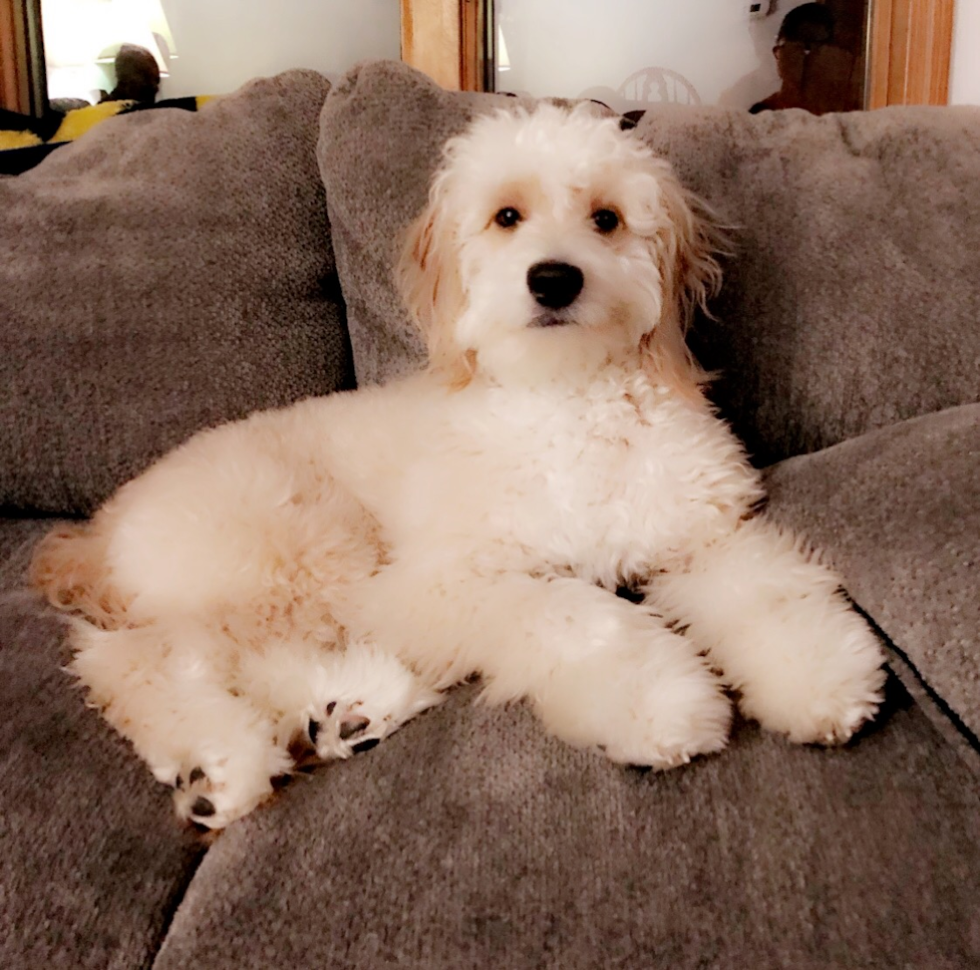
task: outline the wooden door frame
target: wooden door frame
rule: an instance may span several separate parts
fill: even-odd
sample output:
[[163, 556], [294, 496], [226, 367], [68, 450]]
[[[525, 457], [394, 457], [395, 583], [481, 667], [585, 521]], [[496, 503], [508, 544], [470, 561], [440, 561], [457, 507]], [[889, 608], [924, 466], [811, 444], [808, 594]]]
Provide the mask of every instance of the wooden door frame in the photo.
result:
[[24, 19], [22, 15], [22, 4], [17, 0], [0, 0], [0, 108], [21, 114], [30, 114], [29, 86], [27, 82], [27, 57], [28, 49]]
[[[954, 17], [954, 0], [871, 0], [868, 36], [868, 66], [865, 107], [874, 108], [897, 104], [947, 104]], [[492, 0], [401, 0], [403, 60], [430, 75], [441, 85], [452, 90], [486, 90], [492, 86], [492, 39], [487, 25], [491, 17]]]
[[492, 0], [400, 0], [401, 16], [401, 53], [403, 61], [423, 71], [444, 87], [451, 90], [488, 90], [493, 83], [486, 68], [492, 65], [492, 57], [487, 56], [487, 24], [492, 12]]
[[40, 0], [0, 0], [0, 108], [20, 114], [41, 118], [48, 110], [46, 74], [41, 26]]
[[870, 19], [869, 40], [869, 67], [866, 89], [866, 107], [871, 108], [907, 104], [944, 105], [948, 103], [949, 79], [954, 22], [954, 0], [873, 0]]

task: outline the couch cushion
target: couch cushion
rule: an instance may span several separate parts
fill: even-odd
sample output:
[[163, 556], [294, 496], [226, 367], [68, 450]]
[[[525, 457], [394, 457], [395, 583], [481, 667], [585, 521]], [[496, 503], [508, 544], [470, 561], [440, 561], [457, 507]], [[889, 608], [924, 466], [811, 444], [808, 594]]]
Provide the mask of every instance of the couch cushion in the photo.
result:
[[624, 769], [545, 737], [527, 709], [472, 706], [473, 689], [459, 690], [444, 708], [427, 713], [369, 753], [295, 781], [272, 802], [225, 832], [202, 863], [175, 918], [155, 970], [195, 967], [223, 970], [277, 966], [355, 970], [382, 968], [549, 970], [694, 970], [700, 968], [924, 967], [955, 970], [980, 962], [980, 834], [976, 822], [980, 786], [898, 684], [891, 681], [891, 710], [880, 725], [843, 751], [796, 747], [743, 723], [729, 751], [663, 775]]
[[853, 439], [816, 454], [794, 458], [767, 470], [771, 515], [806, 534], [842, 572], [850, 595], [868, 612], [929, 685], [965, 724], [975, 738], [980, 736], [980, 598], [977, 591], [980, 568], [980, 403], [911, 420]]
[[123, 481], [199, 428], [351, 384], [349, 353], [323, 195], [314, 155], [317, 118], [330, 84], [315, 72], [294, 72], [254, 82], [194, 113], [163, 109], [109, 119], [23, 176], [0, 180], [0, 427], [0, 504], [59, 512], [89, 512]]
[[461, 130], [474, 113], [504, 103], [499, 95], [446, 92], [420, 73], [398, 62], [370, 62], [345, 74], [335, 85], [322, 113], [317, 154], [323, 180], [333, 192], [327, 201], [338, 268], [347, 306], [348, 324], [358, 385], [380, 383], [393, 376], [415, 369], [425, 356], [424, 344], [409, 321], [391, 279], [401, 233], [425, 204], [430, 179], [438, 163], [444, 141]]
[[723, 372], [715, 396], [760, 464], [819, 449], [892, 422], [980, 400], [980, 197], [980, 108], [900, 108], [816, 117], [801, 111], [776, 111], [753, 116], [715, 108], [649, 111], [637, 128], [640, 135], [673, 162], [684, 182], [718, 208], [735, 226], [736, 255], [726, 266], [726, 284], [715, 309], [721, 324], [703, 324], [692, 342], [705, 365]]
[[[725, 288], [715, 308], [722, 324], [702, 324], [696, 346], [705, 366], [724, 372], [714, 392], [760, 464], [816, 449], [901, 419], [980, 399], [980, 192], [980, 108], [904, 109], [816, 117], [796, 111], [756, 115], [714, 108], [651, 106], [636, 132], [673, 163], [687, 185], [708, 199], [735, 227], [736, 257], [728, 262]], [[406, 324], [390, 278], [399, 233], [422, 207], [445, 138], [462, 130], [473, 113], [503, 103], [489, 96], [448, 94], [405, 65], [375, 62], [355, 69], [338, 82], [326, 103], [321, 121], [320, 166], [327, 188], [338, 263], [347, 301], [359, 381], [378, 381], [418, 363], [423, 348]]]
[[170, 919], [204, 852], [201, 841], [177, 825], [165, 789], [157, 785], [126, 744], [89, 709], [61, 667], [66, 660], [62, 623], [41, 607], [36, 597], [20, 589], [32, 546], [52, 522], [0, 522], [0, 647], [0, 892], [0, 965], [6, 970], [126, 968], [148, 966], [166, 931]]

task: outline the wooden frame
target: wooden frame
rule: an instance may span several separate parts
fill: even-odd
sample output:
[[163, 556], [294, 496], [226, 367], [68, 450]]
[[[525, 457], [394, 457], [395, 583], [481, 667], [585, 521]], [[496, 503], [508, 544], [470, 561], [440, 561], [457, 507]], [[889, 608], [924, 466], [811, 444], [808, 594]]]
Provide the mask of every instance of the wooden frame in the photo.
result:
[[402, 60], [426, 73], [442, 86], [451, 90], [461, 89], [462, 73], [462, 39], [460, 0], [401, 0], [401, 48]]
[[400, 0], [401, 16], [401, 52], [403, 61], [421, 70], [447, 89], [478, 91], [492, 88], [492, 78], [488, 73], [493, 61], [487, 55], [488, 22], [492, 17], [492, 0]]
[[48, 109], [46, 75], [41, 28], [40, 0], [0, 0], [0, 108], [21, 114], [42, 117]]
[[[872, 0], [870, 13], [866, 107], [874, 108], [897, 104], [947, 104], [949, 75], [952, 41], [954, 0]], [[428, 74], [445, 87], [455, 90], [491, 90], [493, 83], [492, 29], [492, 0], [402, 0], [402, 59]]]
[[954, 0], [872, 0], [869, 37], [869, 67], [866, 89], [866, 108], [876, 108], [891, 105], [914, 104], [944, 105], [948, 103], [949, 77], [953, 31]]

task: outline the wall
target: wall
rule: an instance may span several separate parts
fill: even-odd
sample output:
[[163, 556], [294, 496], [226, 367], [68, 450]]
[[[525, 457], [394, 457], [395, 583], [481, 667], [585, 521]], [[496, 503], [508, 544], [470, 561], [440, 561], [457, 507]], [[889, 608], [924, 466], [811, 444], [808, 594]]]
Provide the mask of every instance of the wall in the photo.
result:
[[251, 77], [273, 74], [289, 68], [304, 67], [332, 74], [342, 72], [360, 60], [369, 57], [400, 58], [400, 0], [214, 0], [161, 0], [179, 57], [170, 65], [171, 75], [162, 85], [161, 97], [229, 92]]
[[950, 104], [980, 104], [980, 0], [956, 0], [950, 86]]

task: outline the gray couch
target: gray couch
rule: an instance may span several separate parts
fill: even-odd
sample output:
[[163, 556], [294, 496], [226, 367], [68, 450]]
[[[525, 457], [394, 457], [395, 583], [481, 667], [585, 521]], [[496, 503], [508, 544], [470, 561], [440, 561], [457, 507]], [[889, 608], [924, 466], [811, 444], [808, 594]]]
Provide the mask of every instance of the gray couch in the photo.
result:
[[383, 378], [417, 364], [421, 352], [389, 280], [396, 234], [420, 208], [442, 142], [473, 113], [506, 103], [491, 96], [446, 94], [402, 65], [378, 62], [353, 70], [335, 86], [307, 71], [256, 82], [194, 114], [158, 112], [112, 120], [19, 178], [0, 179], [0, 773], [0, 968], [358, 968], [624, 970], [711, 968], [963, 968], [980, 965], [980, 607], [980, 109], [903, 110], [814, 118], [794, 111], [752, 117], [722, 110], [651, 108], [637, 130], [738, 229], [723, 292], [695, 338], [701, 361], [722, 371], [715, 397], [767, 473], [773, 515], [811, 534], [845, 575], [850, 594], [886, 638], [892, 672], [881, 717], [843, 750], [796, 747], [740, 721], [728, 751], [663, 775], [626, 770], [546, 738], [526, 710], [477, 707], [469, 685], [369, 753], [292, 780], [273, 800], [210, 842], [176, 825], [167, 792], [91, 710], [66, 674], [64, 627], [23, 585], [31, 548], [55, 517], [86, 515], [121, 482], [196, 429], [258, 409]]

